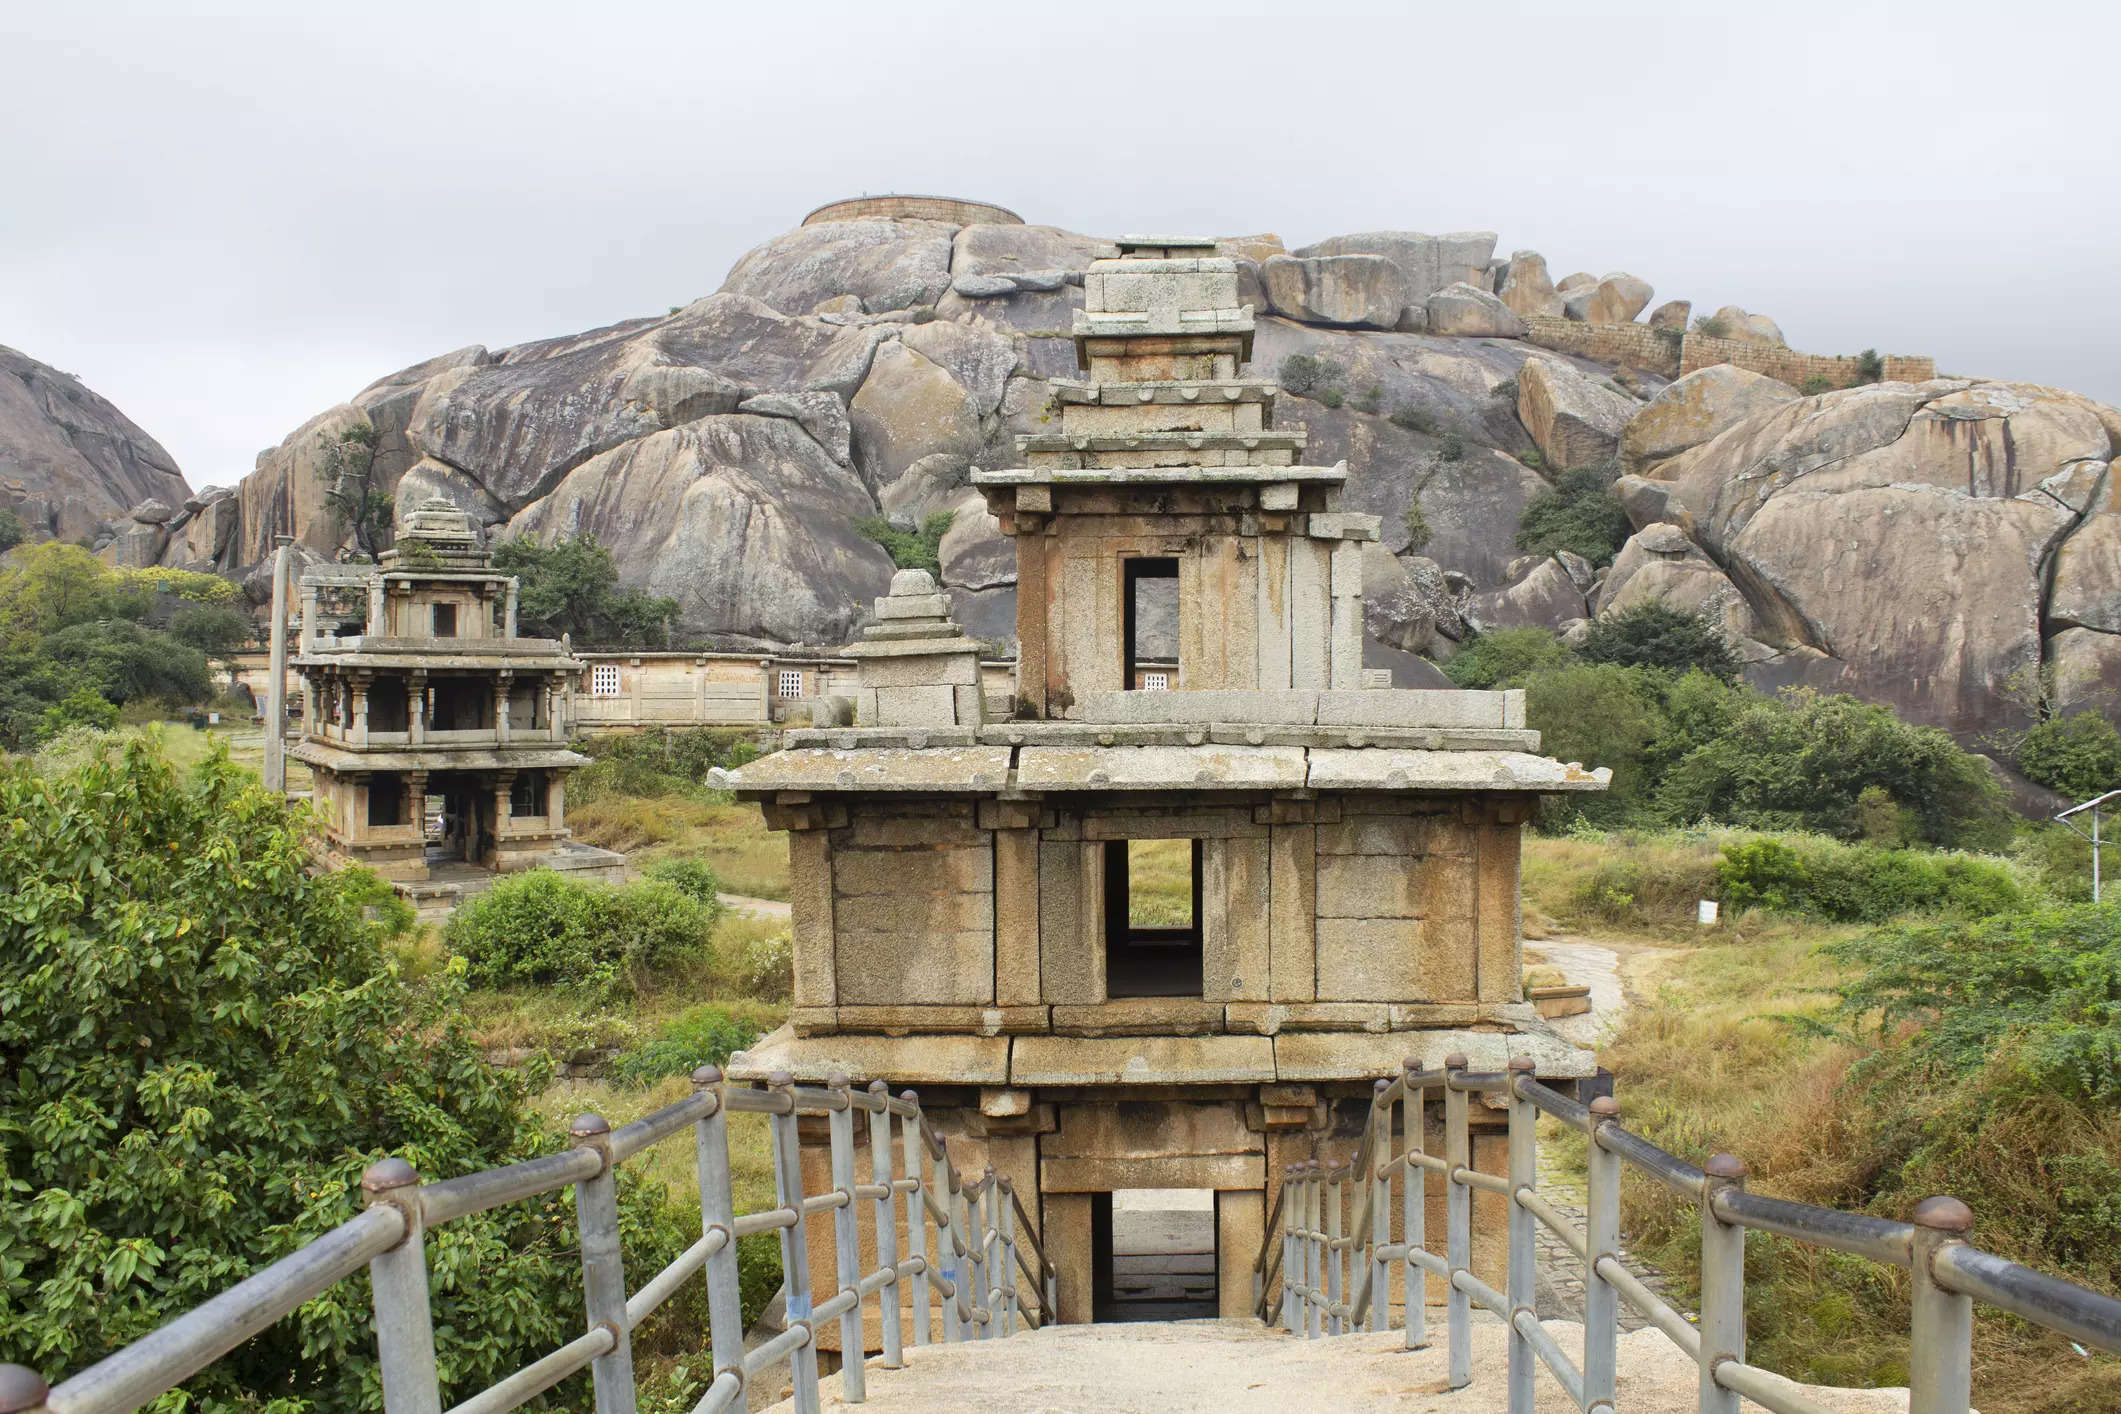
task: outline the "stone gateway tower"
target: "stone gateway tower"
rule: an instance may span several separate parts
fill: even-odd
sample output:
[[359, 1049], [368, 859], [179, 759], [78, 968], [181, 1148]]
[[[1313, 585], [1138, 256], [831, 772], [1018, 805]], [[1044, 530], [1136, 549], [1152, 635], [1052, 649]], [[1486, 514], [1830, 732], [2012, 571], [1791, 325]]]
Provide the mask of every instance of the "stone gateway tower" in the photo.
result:
[[[1087, 1321], [1111, 1294], [1113, 1193], [1186, 1188], [1212, 1194], [1215, 1297], [1224, 1315], [1250, 1309], [1249, 1273], [1281, 1165], [1352, 1148], [1376, 1078], [1463, 1051], [1481, 1068], [1526, 1055], [1549, 1080], [1590, 1075], [1591, 1057], [1549, 1032], [1520, 994], [1519, 834], [1540, 793], [1603, 789], [1610, 775], [1539, 757], [1519, 693], [1363, 688], [1360, 552], [1378, 519], [1337, 509], [1346, 466], [1305, 465], [1303, 434], [1274, 428], [1274, 384], [1241, 374], [1252, 347], [1252, 310], [1238, 304], [1236, 266], [1204, 241], [1141, 236], [1090, 267], [1074, 334], [1086, 381], [1054, 384], [1059, 430], [1018, 439], [1023, 466], [973, 475], [1019, 552], [1019, 706], [1013, 720], [986, 721], [976, 655], [925, 572], [901, 572], [861, 644], [855, 726], [789, 731], [783, 749], [722, 778], [790, 836], [795, 969], [793, 1020], [732, 1063], [739, 1078], [785, 1069], [812, 1083], [834, 1072], [919, 1090], [961, 1167], [1009, 1172], [1062, 1275], [1062, 1318]], [[1175, 615], [1176, 669], [1142, 670], [1151, 629], [1167, 642]], [[1500, 1140], [1476, 1143], [1476, 1166], [1501, 1168]]]
[[[301, 741], [288, 754], [311, 767], [315, 802], [332, 862], [367, 864], [417, 898], [437, 872], [505, 872], [545, 865], [622, 876], [622, 856], [570, 844], [565, 822], [565, 778], [588, 759], [567, 748], [571, 682], [582, 666], [562, 641], [519, 637], [516, 622], [516, 580], [493, 569], [470, 517], [445, 499], [433, 498], [403, 517], [380, 565], [306, 575], [301, 585], [301, 632], [295, 664], [304, 679]], [[325, 596], [350, 594], [361, 627], [346, 635], [323, 613]], [[429, 840], [429, 800], [440, 802], [438, 836]]]

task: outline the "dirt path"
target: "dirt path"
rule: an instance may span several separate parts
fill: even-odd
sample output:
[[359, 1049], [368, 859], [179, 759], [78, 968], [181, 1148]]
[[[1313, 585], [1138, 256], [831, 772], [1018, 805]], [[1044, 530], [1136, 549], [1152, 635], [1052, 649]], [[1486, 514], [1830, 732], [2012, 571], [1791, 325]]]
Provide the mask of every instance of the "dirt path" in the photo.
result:
[[720, 901], [729, 908], [735, 911], [766, 919], [785, 921], [791, 919], [791, 905], [787, 901], [752, 898], [723, 892], [719, 896]]

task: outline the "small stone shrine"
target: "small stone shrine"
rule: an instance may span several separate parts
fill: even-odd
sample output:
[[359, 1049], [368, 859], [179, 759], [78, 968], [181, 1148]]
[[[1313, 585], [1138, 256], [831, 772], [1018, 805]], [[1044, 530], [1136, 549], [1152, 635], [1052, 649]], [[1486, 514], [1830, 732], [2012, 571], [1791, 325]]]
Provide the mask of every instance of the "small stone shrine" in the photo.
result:
[[[422, 884], [443, 873], [508, 872], [554, 863], [601, 877], [622, 875], [623, 856], [570, 843], [565, 823], [565, 776], [588, 760], [567, 747], [572, 681], [582, 666], [563, 641], [517, 636], [517, 580], [493, 570], [471, 518], [445, 499], [434, 497], [403, 517], [378, 566], [327, 571], [303, 577], [297, 667], [303, 680], [302, 735], [288, 755], [309, 765], [315, 780], [313, 799], [333, 864], [362, 863], [417, 897]], [[362, 601], [348, 606], [361, 622], [353, 634], [323, 612], [326, 597], [345, 599], [350, 592]], [[439, 799], [439, 822], [431, 843], [429, 801]]]
[[[955, 630], [927, 573], [901, 572], [861, 644], [855, 726], [788, 731], [783, 750], [720, 777], [789, 835], [795, 980], [792, 1022], [731, 1062], [739, 1079], [786, 1069], [808, 1084], [835, 1073], [917, 1089], [962, 1169], [1020, 1175], [1018, 1193], [1063, 1274], [1062, 1319], [1091, 1320], [1112, 1298], [1115, 1193], [1188, 1188], [1212, 1193], [1214, 1313], [1248, 1312], [1251, 1268], [1283, 1165], [1353, 1152], [1375, 1079], [1461, 1051], [1480, 1069], [1528, 1056], [1549, 1082], [1591, 1076], [1593, 1058], [1550, 1032], [1521, 992], [1519, 836], [1541, 793], [1604, 789], [1610, 775], [1540, 757], [1519, 692], [1363, 689], [1361, 559], [1379, 521], [1338, 508], [1346, 467], [1304, 464], [1304, 433], [1274, 428], [1275, 385], [1240, 373], [1252, 350], [1253, 312], [1237, 303], [1237, 266], [1204, 241], [1144, 236], [1091, 265], [1073, 333], [1087, 381], [1055, 383], [1060, 431], [1019, 438], [1023, 467], [972, 475], [1019, 552], [1018, 718], [985, 722], [974, 645]], [[1176, 601], [1176, 690], [1136, 690], [1143, 624]], [[1475, 1139], [1475, 1167], [1504, 1171], [1500, 1115]], [[1478, 1263], [1500, 1264], [1500, 1218], [1482, 1205]], [[831, 1285], [831, 1232], [820, 1224], [819, 1280]], [[823, 1149], [804, 1151], [814, 1181], [829, 1187]], [[1433, 1232], [1442, 1230], [1441, 1185], [1431, 1185]]]

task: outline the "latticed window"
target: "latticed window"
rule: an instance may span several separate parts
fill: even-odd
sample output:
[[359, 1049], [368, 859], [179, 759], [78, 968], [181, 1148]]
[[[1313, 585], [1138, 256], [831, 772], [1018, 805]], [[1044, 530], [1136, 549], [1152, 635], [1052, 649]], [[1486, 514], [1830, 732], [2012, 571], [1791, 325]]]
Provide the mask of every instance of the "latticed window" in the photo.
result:
[[798, 669], [783, 669], [778, 672], [778, 682], [777, 695], [783, 699], [804, 697], [804, 673]]
[[1145, 672], [1142, 676], [1142, 690], [1164, 691], [1169, 690], [1169, 680], [1167, 672]]
[[590, 691], [592, 697], [613, 697], [620, 694], [620, 674], [618, 666], [613, 664], [597, 664], [592, 667]]

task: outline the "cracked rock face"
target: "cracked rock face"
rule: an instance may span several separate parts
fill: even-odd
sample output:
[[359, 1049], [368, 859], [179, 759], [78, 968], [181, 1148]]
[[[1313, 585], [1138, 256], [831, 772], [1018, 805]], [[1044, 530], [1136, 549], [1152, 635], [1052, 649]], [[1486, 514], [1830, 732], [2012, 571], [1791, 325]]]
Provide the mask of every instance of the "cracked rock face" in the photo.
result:
[[[71, 539], [92, 533], [98, 525], [151, 502], [166, 508], [183, 504], [191, 494], [173, 459], [153, 438], [75, 378], [5, 346], [0, 346], [0, 506], [11, 506], [33, 534]], [[155, 523], [134, 517], [136, 524], [164, 524], [171, 516]]]

